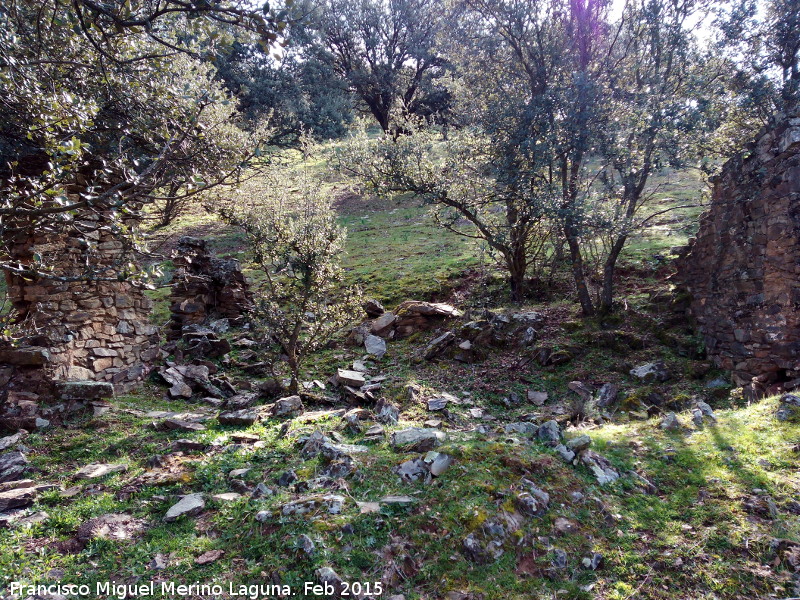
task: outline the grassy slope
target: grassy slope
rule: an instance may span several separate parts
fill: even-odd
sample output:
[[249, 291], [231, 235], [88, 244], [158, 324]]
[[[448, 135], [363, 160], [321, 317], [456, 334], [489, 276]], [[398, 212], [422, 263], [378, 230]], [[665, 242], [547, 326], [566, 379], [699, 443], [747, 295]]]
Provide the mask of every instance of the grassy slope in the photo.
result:
[[[147, 458], [167, 451], [171, 440], [184, 437], [212, 441], [229, 431], [211, 423], [209, 431], [195, 434], [159, 433], [147, 427], [151, 419], [119, 411], [60, 430], [36, 434], [27, 441], [42, 479], [72, 485], [71, 475], [79, 467], [92, 461], [127, 462], [131, 468], [68, 500], [48, 492], [34, 509], [48, 511], [51, 519], [32, 528], [0, 532], [0, 578], [45, 581], [53, 568], [64, 572], [63, 581], [90, 581], [114, 575], [183, 581], [262, 580], [275, 572], [289, 584], [307, 580], [316, 566], [329, 565], [349, 579], [379, 579], [389, 564], [403, 564], [406, 576], [395, 585], [410, 598], [436, 598], [453, 589], [485, 594], [483, 598], [765, 598], [785, 584], [786, 571], [768, 564], [768, 536], [798, 538], [798, 518], [784, 510], [785, 501], [798, 493], [794, 451], [800, 428], [773, 420], [774, 399], [746, 408], [724, 398], [716, 400], [720, 425], [694, 434], [664, 434], [653, 421], [638, 420], [635, 400], [654, 390], [680, 406], [690, 394], [708, 394], [703, 381], [687, 375], [698, 363], [690, 358], [696, 341], [688, 329], [665, 327], [662, 315], [645, 301], [646, 295], [664, 288], [662, 256], [692, 233], [693, 210], [665, 218], [658, 228], [634, 240], [624, 260], [620, 289], [628, 307], [617, 321], [577, 323], [577, 308], [570, 300], [530, 306], [545, 312], [548, 320], [542, 343], [571, 350], [577, 358], [556, 370], [520, 364], [518, 354], [499, 352], [477, 365], [412, 362], [411, 357], [430, 334], [390, 344], [390, 353], [373, 369], [390, 375], [386, 395], [403, 404], [404, 426], [431, 417], [421, 405], [412, 405], [402, 388], [411, 381], [430, 391], [470, 392], [475, 403], [505, 422], [533, 409], [530, 405], [509, 411], [497, 402], [512, 390], [547, 389], [553, 400], [540, 417], [568, 417], [571, 398], [565, 384], [575, 379], [598, 385], [610, 380], [620, 384], [634, 411], [617, 415], [618, 423], [590, 431], [597, 448], [623, 470], [634, 468], [657, 486], [657, 494], [644, 494], [627, 476], [609, 488], [599, 489], [585, 470], [565, 465], [548, 449], [537, 444], [509, 445], [499, 436], [456, 439], [445, 448], [458, 458], [454, 466], [431, 485], [401, 483], [390, 469], [406, 458], [381, 444], [359, 461], [362, 475], [347, 479], [347, 494], [359, 501], [375, 500], [389, 493], [412, 494], [419, 500], [412, 508], [361, 514], [350, 499], [343, 515], [278, 518], [262, 525], [254, 521], [256, 511], [275, 507], [290, 497], [286, 489], [276, 498], [221, 505], [210, 502], [204, 515], [169, 525], [159, 521], [178, 493], [231, 491], [224, 474], [243, 465], [254, 467], [247, 479], [272, 483], [286, 468], [295, 468], [302, 480], [313, 476], [318, 460], [302, 461], [290, 441], [278, 437], [279, 421], [251, 428], [267, 442], [266, 448], [187, 457], [182, 482], [165, 486], [144, 486], [128, 497], [123, 488], [147, 469]], [[481, 267], [474, 248], [460, 238], [432, 227], [424, 206], [410, 198], [360, 199], [335, 183], [342, 221], [348, 228], [347, 278], [390, 306], [408, 297], [424, 299], [465, 298], [459, 274]], [[508, 505], [511, 490], [525, 474], [554, 495], [548, 515], [525, 522], [521, 546], [507, 548], [499, 562], [481, 568], [463, 559], [459, 548], [464, 536]], [[139, 543], [94, 542], [78, 555], [61, 555], [45, 548], [48, 542], [69, 537], [88, 517], [127, 510], [153, 524]], [[224, 254], [240, 255], [244, 248], [239, 235], [195, 214], [170, 231], [205, 236]], [[626, 374], [631, 366], [654, 359], [665, 360], [677, 377], [666, 385], [643, 389]], [[361, 351], [342, 347], [321, 352], [309, 363], [308, 376], [322, 379], [361, 355]], [[680, 204], [693, 197], [695, 184], [678, 176], [659, 192], [658, 205]], [[162, 388], [147, 388], [118, 402], [120, 407], [165, 409]], [[745, 507], [754, 487], [764, 489], [781, 506], [778, 520]], [[549, 571], [551, 555], [540, 536], [547, 536], [571, 556], [567, 572]], [[561, 515], [579, 522], [579, 534], [562, 538], [553, 535], [552, 524]], [[606, 566], [595, 574], [580, 568], [580, 559], [594, 549], [606, 557]], [[318, 546], [314, 558], [302, 558], [294, 548], [296, 536], [307, 532]], [[225, 549], [225, 557], [210, 565], [197, 567], [192, 560], [207, 549]], [[147, 565], [157, 552], [170, 555], [168, 569], [154, 573]], [[158, 290], [157, 321], [166, 318], [165, 290]], [[463, 429], [473, 424], [464, 407], [457, 411]], [[633, 343], [608, 344], [608, 330]], [[575, 502], [568, 492], [581, 489], [587, 500]], [[341, 533], [345, 523], [353, 524], [353, 534]], [[338, 422], [328, 422], [323, 429], [338, 429]]]
[[[274, 498], [223, 504], [210, 503], [202, 516], [164, 525], [161, 518], [179, 491], [229, 492], [224, 474], [234, 468], [253, 467], [246, 479], [271, 483], [286, 468], [294, 468], [302, 479], [313, 476], [318, 460], [302, 460], [290, 442], [277, 436], [281, 422], [272, 421], [248, 429], [268, 442], [264, 449], [231, 451], [185, 457], [183, 483], [163, 486], [144, 486], [127, 498], [125, 484], [146, 471], [146, 458], [166, 451], [172, 438], [186, 437], [207, 442], [226, 437], [226, 428], [211, 425], [207, 433], [156, 433], [147, 427], [148, 419], [116, 411], [88, 423], [76, 422], [67, 428], [29, 437], [32, 460], [44, 480], [72, 485], [71, 475], [79, 466], [97, 460], [129, 463], [129, 471], [109, 478], [70, 500], [48, 492], [38, 505], [52, 517], [44, 524], [0, 533], [0, 572], [4, 581], [47, 581], [52, 568], [64, 571], [64, 583], [134, 577], [185, 582], [223, 580], [253, 582], [277, 572], [285, 583], [297, 584], [308, 579], [315, 567], [328, 564], [348, 579], [378, 579], [391, 564], [404, 564], [407, 577], [392, 588], [412, 598], [436, 597], [448, 590], [479, 592], [490, 598], [550, 597], [551, 592], [565, 598], [764, 598], [781, 585], [786, 574], [765, 564], [769, 536], [798, 538], [798, 519], [784, 514], [777, 520], [747, 512], [741, 499], [761, 487], [779, 502], [797, 495], [796, 456], [791, 448], [800, 431], [796, 425], [776, 424], [772, 416], [776, 403], [772, 399], [749, 407], [719, 411], [719, 425], [694, 433], [663, 434], [653, 421], [609, 426], [591, 432], [597, 448], [622, 470], [635, 469], [656, 485], [657, 494], [645, 495], [629, 477], [600, 490], [585, 469], [563, 465], [551, 450], [536, 443], [519, 446], [480, 436], [450, 442], [443, 449], [457, 457], [456, 463], [432, 485], [401, 483], [390, 469], [406, 457], [379, 443], [367, 457], [359, 459], [361, 475], [347, 479], [347, 506], [342, 515], [315, 514], [303, 517], [276, 517], [261, 525], [254, 520], [255, 511], [273, 509], [293, 496], [284, 489]], [[465, 535], [509, 505], [510, 493], [521, 477], [526, 475], [552, 494], [551, 509], [544, 517], [525, 521], [517, 548], [507, 543], [505, 555], [494, 564], [478, 567], [460, 557], [460, 544]], [[148, 520], [152, 526], [138, 543], [96, 541], [79, 554], [65, 555], [41, 549], [47, 542], [67, 538], [86, 518], [123, 510]], [[413, 495], [415, 506], [362, 515], [352, 500], [373, 501], [389, 493]], [[537, 536], [548, 536], [571, 556], [567, 572], [549, 572], [550, 553]], [[312, 558], [300, 557], [293, 544], [302, 532], [314, 539], [318, 550]], [[556, 517], [565, 517], [579, 523], [579, 533], [554, 537], [552, 527]], [[596, 573], [580, 568], [580, 559], [593, 551], [604, 554], [606, 565]], [[196, 566], [193, 558], [210, 549], [225, 550], [224, 557], [212, 565]], [[147, 567], [157, 552], [170, 556], [167, 570], [154, 572]], [[143, 409], [144, 397], [119, 399], [118, 405]], [[568, 493], [579, 489], [586, 498], [575, 502]], [[341, 533], [345, 523], [354, 526], [353, 534]], [[336, 428], [336, 422], [326, 422], [322, 429]], [[361, 436], [348, 436], [348, 442], [358, 442]]]

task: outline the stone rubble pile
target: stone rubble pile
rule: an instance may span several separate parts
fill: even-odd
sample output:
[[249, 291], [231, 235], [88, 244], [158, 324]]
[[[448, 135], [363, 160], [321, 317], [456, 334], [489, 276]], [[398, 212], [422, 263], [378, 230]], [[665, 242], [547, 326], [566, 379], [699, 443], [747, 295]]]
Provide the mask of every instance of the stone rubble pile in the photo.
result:
[[174, 253], [173, 260], [176, 270], [174, 275], [170, 299], [172, 316], [167, 335], [168, 340], [178, 339], [183, 335], [185, 326], [202, 324], [213, 318], [225, 318], [234, 321], [251, 311], [253, 307], [253, 299], [248, 284], [237, 259], [222, 259], [211, 255], [205, 240], [185, 236], [180, 239]]

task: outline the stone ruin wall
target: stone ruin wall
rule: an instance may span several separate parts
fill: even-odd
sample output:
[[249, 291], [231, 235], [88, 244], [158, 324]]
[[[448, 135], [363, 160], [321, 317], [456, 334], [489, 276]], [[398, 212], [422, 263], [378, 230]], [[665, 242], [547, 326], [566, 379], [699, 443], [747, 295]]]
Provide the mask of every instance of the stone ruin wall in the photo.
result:
[[718, 366], [731, 371], [737, 385], [748, 385], [755, 377], [761, 383], [768, 384], [800, 377], [800, 110], [779, 119], [776, 126], [763, 130], [746, 151], [727, 162], [715, 182], [709, 211], [703, 215], [698, 234], [679, 259], [676, 283], [690, 293], [690, 311], [705, 339], [707, 350]]
[[[128, 281], [62, 281], [44, 278], [29, 280], [7, 273], [8, 298], [23, 336], [21, 350], [0, 346], [0, 365], [5, 373], [12, 372], [7, 388], [44, 394], [48, 388], [47, 381], [94, 380], [112, 382], [119, 391], [145, 376], [158, 352], [158, 329], [148, 321], [153, 302], [145, 295], [142, 287]], [[38, 231], [18, 238], [10, 249], [13, 258], [24, 264], [32, 260], [34, 253], [53, 258], [57, 274], [66, 277], [80, 273], [88, 260], [97, 266], [113, 267], [123, 254], [123, 244], [104, 225], [102, 216], [94, 214], [82, 217], [79, 234], [55, 234]], [[89, 254], [87, 242], [94, 243], [96, 249]]]
[[237, 260], [219, 258], [211, 255], [205, 240], [185, 236], [180, 239], [173, 256], [175, 271], [170, 299], [171, 320], [168, 326], [167, 339], [172, 340], [180, 338], [184, 327], [194, 324], [198, 325], [206, 322], [212, 318], [224, 318], [235, 320], [254, 309], [253, 298], [247, 281]]

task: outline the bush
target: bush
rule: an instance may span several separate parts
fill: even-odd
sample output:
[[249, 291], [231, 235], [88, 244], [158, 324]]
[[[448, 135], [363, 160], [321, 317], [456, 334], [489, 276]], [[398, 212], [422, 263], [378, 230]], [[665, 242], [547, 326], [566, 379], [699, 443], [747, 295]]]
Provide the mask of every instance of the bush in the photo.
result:
[[[305, 358], [325, 344], [357, 314], [360, 292], [342, 286], [340, 260], [347, 231], [337, 224], [330, 200], [320, 189], [319, 184], [303, 176], [287, 179], [286, 173], [273, 173], [264, 178], [252, 179], [239, 189], [238, 198], [217, 210], [226, 221], [241, 228], [249, 242], [256, 266], [263, 275], [256, 304], [255, 317], [276, 358], [283, 357], [291, 378], [289, 392], [298, 392], [300, 369]], [[273, 375], [278, 378], [276, 359], [273, 363]]]

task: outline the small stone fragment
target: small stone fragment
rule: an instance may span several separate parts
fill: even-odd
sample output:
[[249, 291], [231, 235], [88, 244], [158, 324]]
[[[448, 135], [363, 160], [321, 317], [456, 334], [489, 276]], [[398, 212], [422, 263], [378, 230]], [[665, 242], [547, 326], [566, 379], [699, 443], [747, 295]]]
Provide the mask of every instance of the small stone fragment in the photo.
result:
[[430, 451], [425, 456], [424, 460], [429, 466], [430, 473], [435, 477], [439, 476], [450, 467], [453, 462], [453, 457], [449, 455], [442, 453]]
[[675, 413], [671, 411], [668, 415], [663, 418], [660, 424], [661, 429], [668, 431], [677, 431], [681, 429], [681, 425]]
[[577, 454], [590, 447], [591, 442], [591, 438], [587, 435], [583, 434], [566, 442], [566, 446], [567, 448]]
[[381, 359], [387, 352], [387, 345], [384, 339], [376, 335], [368, 334], [365, 338], [364, 344], [366, 353]]
[[315, 549], [315, 545], [313, 541], [309, 536], [305, 534], [301, 534], [297, 539], [296, 543], [296, 547], [304, 553], [305, 555], [310, 556], [314, 553]]
[[663, 383], [669, 380], [671, 375], [663, 362], [655, 362], [651, 363], [645, 364], [631, 370], [630, 374], [646, 383], [657, 382]]
[[164, 522], [173, 522], [182, 516], [194, 516], [200, 513], [205, 507], [205, 501], [202, 494], [198, 493], [194, 493], [185, 496], [177, 503], [170, 508], [164, 517]]
[[568, 563], [568, 559], [567, 554], [563, 549], [556, 548], [553, 550], [554, 556], [552, 563], [553, 567], [560, 570], [566, 569]]
[[273, 406], [270, 414], [274, 417], [286, 416], [303, 411], [304, 407], [300, 396], [294, 395], [277, 400]]
[[220, 550], [212, 550], [204, 553], [195, 559], [194, 563], [201, 566], [205, 565], [210, 564], [218, 560], [224, 555], [224, 551]]
[[603, 563], [603, 556], [598, 553], [594, 553], [589, 557], [583, 558], [582, 563], [586, 569], [597, 570], [602, 567]]
[[557, 422], [551, 419], [540, 426], [537, 434], [539, 439], [545, 443], [556, 444], [561, 440], [561, 431]]
[[114, 473], [123, 472], [127, 470], [127, 465], [123, 464], [98, 464], [90, 464], [85, 466], [75, 473], [75, 478], [82, 480], [99, 478]]
[[547, 402], [548, 398], [548, 393], [539, 391], [528, 390], [527, 395], [527, 400], [537, 406], [542, 406]]

